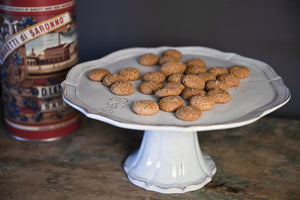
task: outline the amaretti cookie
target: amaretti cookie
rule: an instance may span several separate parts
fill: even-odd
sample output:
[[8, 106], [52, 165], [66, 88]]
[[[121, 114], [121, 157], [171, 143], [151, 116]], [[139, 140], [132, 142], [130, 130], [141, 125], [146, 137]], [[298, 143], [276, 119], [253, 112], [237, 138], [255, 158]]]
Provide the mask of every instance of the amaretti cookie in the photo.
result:
[[210, 90], [207, 92], [207, 96], [210, 96], [216, 104], [217, 103], [226, 103], [230, 101], [231, 100], [231, 96], [228, 92], [221, 89], [212, 89], [214, 90]]
[[175, 57], [169, 56], [164, 56], [160, 58], [159, 61], [159, 65], [162, 65], [167, 62], [177, 62], [181, 60]]
[[163, 88], [160, 89], [155, 92], [155, 96], [158, 97], [175, 96], [179, 96], [185, 87], [181, 83], [177, 83], [171, 82], [170, 83], [166, 83], [163, 87]]
[[192, 106], [188, 105], [190, 106], [183, 106], [177, 109], [176, 112], [176, 117], [182, 120], [187, 121], [194, 121], [200, 118], [202, 113], [201, 110], [196, 107]]
[[151, 72], [147, 72], [143, 74], [142, 79], [144, 81], [153, 81], [157, 82], [162, 83], [164, 82], [166, 77], [162, 72], [156, 71], [149, 71]]
[[143, 81], [139, 86], [139, 90], [138, 88], [139, 92], [140, 92], [144, 94], [152, 94], [157, 90], [161, 88], [162, 88], [162, 84], [160, 82], [150, 81]]
[[167, 62], [165, 63], [161, 66], [160, 71], [161, 72], [167, 77], [172, 74], [179, 73], [184, 73], [185, 69], [186, 69], [186, 65], [184, 63], [180, 62]]
[[250, 73], [250, 71], [247, 67], [238, 65], [235, 65], [231, 66], [228, 70], [228, 71], [231, 75], [232, 74], [241, 79], [244, 78], [248, 77]]
[[172, 112], [176, 110], [178, 108], [184, 105], [184, 102], [180, 97], [176, 96], [167, 96], [169, 97], [164, 97], [160, 99], [159, 104], [159, 108], [164, 111], [168, 112]]
[[189, 75], [185, 75], [182, 80], [183, 85], [186, 87], [202, 89], [206, 88], [205, 87], [205, 81], [197, 75], [191, 74]]
[[231, 74], [222, 74], [218, 76], [217, 79], [217, 80], [222, 81], [228, 85], [228, 87], [234, 87], [238, 86], [239, 82], [239, 77], [238, 79], [235, 75]]
[[196, 88], [185, 88], [182, 93], [181, 95], [183, 99], [187, 100], [191, 98], [192, 96], [199, 95], [204, 96], [206, 94], [205, 90]]
[[193, 66], [206, 67], [206, 65], [205, 61], [200, 58], [193, 58], [191, 59], [190, 59], [185, 62], [186, 66]]
[[136, 114], [141, 115], [151, 115], [155, 114], [159, 111], [159, 107], [157, 103], [155, 101], [151, 100], [142, 100], [134, 103], [132, 109]]
[[172, 74], [167, 78], [168, 82], [172, 82], [181, 83], [182, 79], [184, 75], [185, 74], [179, 73], [175, 73], [177, 74]]
[[202, 111], [207, 111], [212, 109], [213, 108], [214, 108], [215, 103], [213, 99], [209, 96], [205, 96], [197, 95], [192, 97], [191, 96], [189, 103], [191, 106], [195, 106], [196, 107]]
[[109, 87], [114, 83], [120, 81], [125, 81], [126, 79], [123, 75], [117, 74], [110, 74], [106, 75], [103, 79], [103, 83], [104, 85]]
[[139, 59], [140, 64], [147, 66], [150, 66], [157, 65], [159, 61], [159, 56], [153, 53], [149, 53], [142, 55]]
[[90, 80], [95, 81], [102, 81], [105, 76], [111, 73], [110, 72], [110, 71], [106, 69], [98, 68], [100, 69], [94, 69], [89, 72], [88, 76]]
[[198, 74], [207, 72], [207, 71], [206, 67], [204, 67], [196, 65], [190, 65], [189, 67], [188, 65], [185, 71], [185, 74]]
[[218, 76], [222, 74], [228, 74], [228, 71], [225, 67], [218, 66], [210, 68], [207, 72], [212, 74], [217, 77]]
[[206, 84], [205, 89], [208, 90], [217, 89], [221, 89], [227, 91], [228, 91], [229, 86], [224, 82], [219, 80], [209, 80], [211, 81], [207, 81]]
[[173, 57], [179, 60], [180, 58], [181, 60], [182, 55], [183, 54], [179, 51], [175, 49], [168, 49], [164, 51], [162, 55], [164, 56], [168, 56]]
[[117, 82], [111, 85], [111, 89], [112, 93], [116, 94], [117, 95], [123, 95], [121, 96], [133, 94], [135, 90], [133, 85], [128, 81], [119, 81], [121, 82]]
[[125, 80], [132, 81], [139, 79], [141, 75], [140, 71], [137, 69], [132, 67], [128, 67], [126, 68], [125, 68], [121, 70], [120, 70], [119, 74], [125, 77]]
[[212, 80], [216, 80], [216, 76], [213, 74], [205, 72], [206, 73], [202, 73], [196, 74], [206, 82]]

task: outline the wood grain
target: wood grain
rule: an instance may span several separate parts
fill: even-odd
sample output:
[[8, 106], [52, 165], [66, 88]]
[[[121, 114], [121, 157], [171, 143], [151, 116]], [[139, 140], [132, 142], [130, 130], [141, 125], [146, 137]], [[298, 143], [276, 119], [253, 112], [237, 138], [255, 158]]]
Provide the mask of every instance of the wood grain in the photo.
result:
[[202, 150], [207, 152], [215, 162], [217, 167], [217, 172], [212, 181], [202, 189], [184, 194], [162, 194], [142, 189], [129, 182], [123, 169], [124, 162], [128, 155], [138, 148], [144, 132], [119, 128], [94, 120], [88, 119], [82, 115], [83, 123], [79, 130], [54, 142], [22, 142], [11, 138], [5, 130], [2, 123], [0, 127], [0, 200], [21, 199], [39, 200], [44, 199], [103, 199], [107, 200], [112, 199], [116, 200], [121, 199], [162, 199], [166, 200], [191, 199], [299, 199], [300, 193], [300, 167], [299, 163], [300, 143], [300, 121], [266, 117], [250, 125], [239, 128], [225, 130], [204, 132], [199, 133], [199, 142]]

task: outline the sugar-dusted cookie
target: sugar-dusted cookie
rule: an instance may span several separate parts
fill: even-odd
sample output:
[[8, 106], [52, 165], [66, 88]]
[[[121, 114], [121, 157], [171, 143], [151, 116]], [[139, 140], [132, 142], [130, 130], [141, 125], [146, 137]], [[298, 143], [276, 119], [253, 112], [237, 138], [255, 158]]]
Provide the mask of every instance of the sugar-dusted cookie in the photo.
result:
[[147, 73], [143, 74], [142, 79], [144, 81], [153, 81], [161, 83], [164, 82], [166, 77], [165, 76], [162, 72], [156, 71], [151, 71], [149, 72], [145, 72]]
[[207, 96], [210, 96], [216, 104], [217, 103], [226, 103], [230, 101], [231, 99], [231, 97], [229, 93], [228, 92], [221, 89], [212, 89], [214, 90], [210, 90], [207, 92]]
[[123, 75], [117, 74], [110, 74], [106, 75], [103, 79], [103, 83], [104, 85], [109, 87], [114, 83], [120, 81], [125, 81], [126, 79]]
[[214, 74], [216, 77], [222, 74], [228, 74], [228, 70], [226, 68], [219, 66], [215, 66], [217, 67], [213, 67], [208, 70], [208, 73]]
[[166, 83], [163, 87], [164, 88], [174, 88], [172, 87], [179, 88], [181, 90], [182, 90], [186, 87], [182, 84], [180, 83], [171, 82]]
[[140, 64], [147, 66], [150, 66], [157, 65], [159, 61], [159, 56], [153, 53], [149, 53], [142, 55], [139, 59]]
[[88, 76], [90, 80], [95, 81], [102, 81], [105, 76], [111, 73], [110, 72], [110, 71], [106, 69], [98, 68], [99, 69], [94, 69], [89, 72]]
[[162, 54], [164, 56], [169, 56], [179, 59], [177, 60], [181, 59], [182, 55], [183, 54], [179, 51], [175, 49], [169, 49], [165, 50]]
[[184, 105], [184, 101], [178, 96], [166, 96], [168, 97], [164, 97], [160, 99], [159, 104], [159, 108], [164, 111], [168, 112], [172, 112], [176, 110], [178, 108]]
[[162, 65], [167, 62], [177, 62], [181, 60], [175, 57], [169, 56], [162, 56], [159, 60], [159, 65]]
[[228, 91], [229, 86], [224, 82], [219, 80], [209, 80], [211, 81], [207, 81], [206, 84], [205, 89], [207, 90], [218, 89], [222, 89], [226, 91]]
[[155, 101], [151, 100], [142, 100], [134, 103], [132, 108], [135, 113], [139, 115], [151, 115], [155, 114], [159, 111], [159, 107], [157, 103]]
[[204, 67], [196, 65], [191, 65], [187, 66], [187, 67], [185, 71], [185, 74], [198, 74], [207, 72], [207, 71], [206, 67]]
[[244, 66], [236, 65], [234, 65], [232, 66], [228, 69], [228, 71], [231, 75], [232, 74], [241, 79], [241, 78], [245, 78], [249, 76], [250, 72], [248, 68]]
[[214, 74], [208, 73], [198, 73], [200, 74], [196, 74], [206, 82], [212, 80], [216, 80], [216, 76]]
[[170, 83], [166, 83], [163, 87], [163, 88], [160, 89], [155, 92], [155, 96], [160, 97], [172, 96], [176, 96], [180, 95], [184, 88], [184, 85], [180, 84], [182, 83], [168, 82]]
[[182, 79], [184, 75], [185, 74], [179, 73], [174, 73], [176, 74], [172, 74], [167, 78], [168, 82], [174, 82], [181, 83]]
[[116, 94], [117, 95], [121, 95], [121, 96], [133, 94], [135, 90], [133, 85], [128, 81], [121, 81], [119, 82], [115, 82], [115, 83], [111, 85], [111, 89], [112, 93]]
[[229, 87], [234, 87], [238, 86], [239, 82], [239, 77], [238, 79], [235, 75], [231, 74], [222, 74], [218, 76], [217, 79], [217, 80], [225, 82]]
[[186, 69], [186, 65], [184, 63], [180, 62], [168, 62], [164, 63], [161, 67], [160, 70], [166, 77], [172, 74], [179, 73], [184, 73], [185, 69]]
[[143, 93], [144, 94], [152, 94], [157, 90], [161, 88], [162, 88], [162, 84], [160, 82], [150, 81], [143, 81], [139, 86], [139, 92]]
[[200, 118], [202, 113], [201, 110], [196, 107], [192, 106], [183, 106], [179, 108], [176, 111], [176, 117], [182, 120], [187, 121], [194, 121]]
[[184, 63], [188, 66], [193, 66], [206, 67], [206, 65], [205, 61], [199, 58], [193, 58], [188, 60]]
[[121, 70], [120, 70], [119, 74], [124, 76], [126, 80], [131, 81], [139, 79], [141, 75], [140, 71], [137, 69], [132, 67], [128, 67], [126, 68], [125, 68]]
[[215, 103], [211, 97], [209, 96], [205, 96], [197, 95], [192, 97], [191, 96], [189, 103], [191, 105], [196, 107], [202, 111], [206, 111], [210, 110], [214, 107]]
[[199, 95], [204, 96], [206, 92], [204, 91], [206, 90], [195, 88], [185, 88], [182, 93], [181, 95], [183, 99], [187, 100], [191, 98], [192, 96]]
[[205, 82], [202, 78], [197, 75], [191, 74], [187, 75], [185, 75], [182, 80], [183, 85], [186, 87], [202, 89], [206, 88], [205, 87]]

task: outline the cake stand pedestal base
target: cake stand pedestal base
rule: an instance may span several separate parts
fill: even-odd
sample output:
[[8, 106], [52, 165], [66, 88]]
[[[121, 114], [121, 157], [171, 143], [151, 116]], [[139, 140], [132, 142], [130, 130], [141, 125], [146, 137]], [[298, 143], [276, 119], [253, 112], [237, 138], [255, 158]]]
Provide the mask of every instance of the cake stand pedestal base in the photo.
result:
[[124, 169], [128, 176], [128, 179], [134, 184], [147, 190], [150, 190], [162, 193], [183, 193], [196, 190], [201, 188], [211, 181], [212, 177], [216, 172], [215, 164], [207, 153], [201, 152], [198, 140], [197, 132], [150, 131], [145, 130], [143, 139], [139, 149], [127, 158], [124, 165]]

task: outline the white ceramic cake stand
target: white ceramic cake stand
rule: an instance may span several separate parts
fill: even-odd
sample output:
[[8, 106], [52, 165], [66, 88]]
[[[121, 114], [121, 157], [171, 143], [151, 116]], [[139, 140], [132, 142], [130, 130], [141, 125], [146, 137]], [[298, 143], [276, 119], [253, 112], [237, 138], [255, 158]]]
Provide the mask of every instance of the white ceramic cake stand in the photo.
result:
[[[211, 181], [212, 177], [216, 172], [216, 165], [209, 156], [200, 150], [197, 135], [204, 131], [239, 127], [253, 122], [284, 105], [290, 98], [290, 92], [281, 79], [270, 66], [260, 61], [240, 56], [233, 53], [225, 53], [217, 50], [201, 47], [161, 47], [157, 48], [134, 48], [118, 51], [98, 60], [78, 64], [69, 71], [66, 80], [62, 83], [64, 100], [70, 105], [83, 113], [88, 117], [127, 129], [145, 130], [142, 143], [139, 149], [127, 158], [124, 167], [130, 181], [140, 187], [162, 193], [182, 193], [199, 189]], [[159, 66], [148, 67], [139, 64], [138, 59], [142, 54], [151, 52], [159, 55], [168, 48], [176, 48], [183, 53], [182, 63], [191, 58], [199, 57], [205, 60], [208, 68], [215, 66], [223, 66], [227, 68], [233, 64], [244, 65], [250, 69], [250, 77], [241, 80], [239, 86], [229, 90], [232, 98], [229, 103], [216, 105], [213, 110], [204, 112], [199, 120], [188, 122], [177, 119], [174, 113], [160, 111], [156, 114], [151, 116], [140, 116], [131, 111], [132, 105], [134, 101], [149, 99], [157, 101], [158, 99], [152, 95], [141, 94], [137, 90], [141, 80], [131, 81], [136, 89], [134, 94], [127, 96], [117, 96], [112, 94], [109, 88], [98, 82], [91, 81], [86, 77], [89, 71], [96, 68], [107, 68], [113, 73], [117, 73], [125, 67], [134, 67], [140, 70], [142, 74], [148, 71], [159, 71]]]

